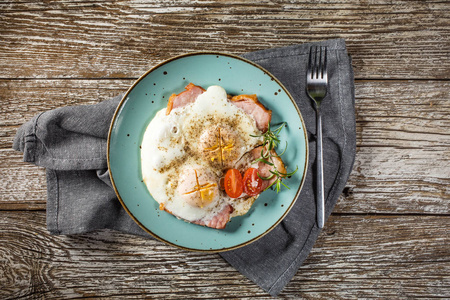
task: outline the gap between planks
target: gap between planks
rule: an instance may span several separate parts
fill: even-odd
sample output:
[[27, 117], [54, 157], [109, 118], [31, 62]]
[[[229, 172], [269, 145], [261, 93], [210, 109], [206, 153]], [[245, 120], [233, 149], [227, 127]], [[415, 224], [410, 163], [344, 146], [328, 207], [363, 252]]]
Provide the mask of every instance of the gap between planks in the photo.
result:
[[[50, 77], [44, 78], [28, 77], [10, 78], [4, 77], [0, 77], [1, 82], [2, 81], [44, 81], [55, 80], [59, 81], [82, 80], [101, 81], [100, 80], [137, 80], [141, 77], [73, 77], [69, 78], [59, 77]], [[379, 78], [359, 77], [355, 77], [354, 80], [360, 82], [404, 82], [413, 81], [424, 82], [428, 81], [441, 82], [446, 82], [450, 81], [450, 78], [389, 78]]]

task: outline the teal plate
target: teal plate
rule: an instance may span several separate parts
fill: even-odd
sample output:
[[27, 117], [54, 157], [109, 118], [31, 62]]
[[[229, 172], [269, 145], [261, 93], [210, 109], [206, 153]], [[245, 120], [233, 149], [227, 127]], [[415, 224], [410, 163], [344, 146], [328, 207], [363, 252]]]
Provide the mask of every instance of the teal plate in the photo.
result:
[[[112, 120], [108, 138], [108, 164], [112, 182], [120, 202], [133, 219], [145, 230], [158, 239], [175, 246], [188, 250], [214, 252], [231, 250], [251, 243], [269, 232], [284, 218], [297, 199], [305, 178], [308, 155], [307, 137], [304, 123], [299, 110], [291, 96], [281, 83], [266, 70], [254, 63], [240, 57], [222, 53], [192, 53], [176, 57], [162, 63], [151, 69], [134, 83], [124, 96], [119, 105]], [[225, 229], [217, 230], [185, 222], [164, 211], [159, 210], [159, 205], [151, 196], [142, 180], [140, 161], [140, 147], [145, 129], [158, 110], [167, 106], [167, 102], [171, 94], [180, 92], [191, 82], [206, 88], [212, 85], [220, 85], [230, 94], [257, 94], [258, 98], [268, 109], [272, 110], [272, 124], [287, 122], [288, 126], [281, 131], [281, 141], [280, 148], [283, 149], [287, 140], [288, 146], [283, 158], [288, 170], [293, 171], [298, 165], [298, 171], [291, 177], [283, 180], [291, 189], [283, 188], [278, 194], [271, 190], [263, 192], [246, 215], [232, 218]]]

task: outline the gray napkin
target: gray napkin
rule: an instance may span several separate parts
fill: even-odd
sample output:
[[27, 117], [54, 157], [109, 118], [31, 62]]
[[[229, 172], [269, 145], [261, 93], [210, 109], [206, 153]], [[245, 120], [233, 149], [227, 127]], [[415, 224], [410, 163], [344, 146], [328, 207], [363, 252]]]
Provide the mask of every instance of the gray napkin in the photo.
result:
[[[149, 237], [127, 214], [115, 196], [108, 174], [106, 156], [106, 141], [110, 122], [121, 96], [97, 104], [60, 108], [39, 114], [20, 128], [15, 138], [13, 148], [24, 153], [24, 160], [46, 168], [48, 193], [47, 206], [47, 227], [51, 234], [77, 234], [107, 228]], [[268, 70], [282, 82], [296, 100], [304, 119], [309, 137], [310, 154], [307, 177], [299, 199], [284, 220], [268, 234], [250, 245], [220, 254], [235, 268], [273, 296], [277, 295], [293, 277], [312, 248], [320, 232], [316, 224], [314, 180], [315, 148], [315, 111], [305, 92], [306, 68], [310, 44], [304, 44], [249, 53], [242, 56], [257, 63]], [[338, 39], [315, 43], [328, 46], [329, 90], [323, 104], [323, 132], [326, 215], [327, 219], [347, 181], [353, 165], [356, 146], [353, 73], [350, 59], [347, 53], [344, 40]]]

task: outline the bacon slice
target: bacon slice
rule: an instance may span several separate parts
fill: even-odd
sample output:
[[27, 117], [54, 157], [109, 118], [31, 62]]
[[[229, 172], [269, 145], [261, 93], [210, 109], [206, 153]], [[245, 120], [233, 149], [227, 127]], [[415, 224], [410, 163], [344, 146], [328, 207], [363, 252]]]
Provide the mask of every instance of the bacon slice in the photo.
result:
[[[277, 168], [278, 171], [282, 173], [286, 173], [286, 169], [284, 164], [280, 157], [275, 157], [276, 153], [275, 150], [272, 150], [272, 155], [275, 155], [274, 156], [271, 161], [275, 166], [272, 166], [267, 164], [263, 162], [258, 162], [257, 168], [260, 176], [263, 177], [268, 177], [273, 174], [269, 172], [275, 169], [275, 167]], [[253, 157], [253, 161], [261, 157], [261, 151], [264, 147], [262, 146], [256, 148], [251, 151], [251, 156]], [[271, 179], [267, 180], [263, 180], [262, 190], [264, 190], [272, 184], [276, 180], [276, 176], [273, 176]]]
[[[192, 223], [212, 228], [217, 229], [223, 229], [227, 226], [226, 225], [230, 219], [230, 216], [234, 209], [231, 205], [227, 205], [217, 214], [210, 220], [207, 222], [203, 221], [205, 220], [198, 220], [190, 222]], [[164, 205], [160, 205], [160, 209], [165, 211], [175, 216], [176, 216], [173, 212], [167, 209]]]
[[206, 91], [202, 87], [194, 85], [193, 83], [189, 83], [185, 88], [185, 91], [182, 92], [178, 94], [172, 94], [169, 99], [168, 102], [166, 113], [166, 115], [169, 115], [172, 109], [184, 106], [194, 102], [200, 94], [201, 94]]
[[263, 104], [259, 102], [256, 94], [250, 95], [242, 94], [244, 95], [239, 95], [235, 96], [230, 99], [233, 104], [242, 109], [248, 114], [252, 116], [256, 122], [257, 128], [263, 132], [267, 132], [270, 121], [271, 121], [272, 111], [265, 108]]
[[226, 205], [223, 209], [210, 220], [207, 222], [202, 221], [204, 220], [193, 221], [192, 223], [205, 226], [212, 228], [219, 229], [224, 229], [230, 218], [230, 215], [233, 211], [233, 207], [230, 205]]

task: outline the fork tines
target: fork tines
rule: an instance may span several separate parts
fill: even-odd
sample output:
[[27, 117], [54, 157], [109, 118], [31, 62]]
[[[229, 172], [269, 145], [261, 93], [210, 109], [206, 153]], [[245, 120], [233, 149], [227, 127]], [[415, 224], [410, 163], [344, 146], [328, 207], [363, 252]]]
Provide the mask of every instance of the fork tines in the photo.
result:
[[327, 73], [327, 64], [326, 66], [327, 58], [327, 47], [323, 46], [311, 46], [310, 50], [309, 63], [308, 74], [306, 75], [312, 79], [316, 78], [317, 79], [322, 79], [327, 76], [326, 71]]

